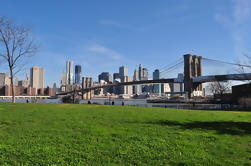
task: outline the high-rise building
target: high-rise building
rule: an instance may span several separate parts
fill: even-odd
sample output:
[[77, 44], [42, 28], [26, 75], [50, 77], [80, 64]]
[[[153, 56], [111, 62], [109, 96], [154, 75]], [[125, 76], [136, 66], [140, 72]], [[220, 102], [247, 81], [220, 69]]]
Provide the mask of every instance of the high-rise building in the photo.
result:
[[[141, 85], [134, 85], [133, 88], [133, 94], [140, 94], [141, 92]], [[133, 81], [139, 81], [139, 73], [137, 69], [134, 70]]]
[[27, 72], [24, 80], [22, 80], [18, 81], [18, 85], [16, 86], [20, 86], [27, 87], [30, 85], [30, 81], [28, 75], [28, 74]]
[[143, 71], [142, 80], [148, 80], [148, 69], [147, 68], [143, 68]]
[[40, 66], [33, 66], [30, 70], [30, 84], [32, 88], [34, 88], [39, 89], [44, 87], [44, 69], [39, 67]]
[[116, 79], [120, 79], [120, 74], [118, 73], [114, 73], [113, 76], [113, 81], [114, 83]]
[[[133, 94], [133, 90], [132, 86], [121, 86], [121, 93], [123, 94], [132, 95]], [[123, 81], [121, 81], [122, 83], [125, 82], [130, 82], [134, 79], [133, 78], [128, 76], [124, 76]]]
[[0, 73], [0, 86], [10, 85], [10, 79], [8, 73]]
[[30, 85], [30, 81], [28, 75], [28, 73], [26, 73], [25, 80], [24, 78], [23, 85], [24, 87], [28, 87]]
[[102, 79], [103, 80], [107, 82], [108, 84], [108, 82], [112, 82], [112, 76], [108, 73], [110, 72], [102, 72], [98, 77], [100, 83]]
[[63, 86], [67, 85], [66, 84], [65, 72], [63, 72], [62, 75], [61, 85]]
[[75, 65], [75, 84], [81, 84], [81, 75], [82, 71], [81, 70], [81, 66], [79, 65]]
[[[154, 84], [153, 87], [153, 93], [161, 93], [161, 85], [159, 84]], [[153, 73], [153, 80], [157, 80], [160, 79], [160, 73], [158, 69], [156, 69]]]
[[134, 81], [138, 81], [139, 79], [139, 75], [138, 70], [135, 69], [134, 72], [133, 79]]
[[139, 72], [138, 70], [139, 77], [138, 75], [139, 80], [142, 80], [143, 75], [143, 71], [141, 63], [139, 66]]
[[72, 85], [73, 83], [73, 61], [67, 61], [66, 64], [66, 85]]
[[119, 73], [121, 78], [125, 77], [123, 76], [128, 76], [128, 67], [126, 66], [121, 66], [119, 69]]

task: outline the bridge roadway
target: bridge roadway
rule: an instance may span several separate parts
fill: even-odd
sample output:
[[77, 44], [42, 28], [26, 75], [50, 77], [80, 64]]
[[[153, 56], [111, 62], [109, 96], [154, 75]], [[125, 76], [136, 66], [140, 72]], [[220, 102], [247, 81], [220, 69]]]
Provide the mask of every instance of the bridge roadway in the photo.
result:
[[[183, 81], [183, 79], [173, 78], [169, 78], [171, 79], [166, 79], [150, 80], [144, 80], [138, 81], [126, 82], [114, 84], [108, 84], [97, 86], [90, 87], [78, 90], [75, 90], [75, 92], [89, 91], [92, 90], [104, 88], [119, 86], [123, 86], [136, 85], [151, 84], [166, 83], [182, 83]], [[65, 92], [57, 94], [58, 95], [66, 95], [72, 93], [74, 93], [74, 91], [68, 91], [70, 92]]]
[[[140, 85], [147, 84], [169, 83], [183, 83], [184, 81], [183, 79], [177, 78], [169, 78], [171, 79], [167, 79], [149, 80], [144, 80], [138, 81], [126, 82], [114, 84], [108, 84], [97, 86], [90, 87], [78, 90], [75, 90], [75, 92], [89, 91], [92, 90], [98, 89], [111, 87], [118, 86]], [[251, 73], [245, 73], [241, 74], [237, 74], [219, 75], [213, 75], [203, 76], [193, 77], [192, 79], [194, 84], [195, 83], [202, 83], [218, 81], [237, 80], [251, 80]], [[74, 91], [70, 91], [68, 92], [59, 93], [56, 95], [66, 95], [72, 93], [74, 93]]]
[[219, 75], [213, 75], [203, 76], [193, 77], [192, 80], [193, 78], [193, 83], [201, 83], [210, 82], [219, 81], [236, 80], [240, 80], [238, 81], [247, 80], [251, 80], [251, 73], [244, 73], [240, 74], [235, 74]]

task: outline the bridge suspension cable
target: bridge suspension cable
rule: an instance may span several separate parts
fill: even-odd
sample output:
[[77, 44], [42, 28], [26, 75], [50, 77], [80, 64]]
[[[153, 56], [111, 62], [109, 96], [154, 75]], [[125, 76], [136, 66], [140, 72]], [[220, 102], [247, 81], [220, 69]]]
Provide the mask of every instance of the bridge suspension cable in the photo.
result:
[[222, 63], [226, 64], [233, 65], [241, 67], [244, 67], [251, 68], [251, 65], [248, 65], [236, 63], [227, 62], [219, 60], [210, 59], [208, 58], [204, 58], [202, 57], [203, 60], [215, 62]]
[[163, 76], [161, 77], [166, 76], [168, 75], [166, 74], [168, 74], [172, 71], [176, 69], [181, 65], [183, 64], [183, 60], [181, 61], [180, 61], [174, 65], [173, 65], [166, 69], [160, 72], [160, 74]]
[[179, 59], [171, 63], [170, 63], [167, 65], [159, 69], [160, 71], [161, 72], [167, 70], [169, 68], [171, 67], [169, 66], [173, 66], [178, 63], [182, 60], [183, 62], [183, 58], [179, 58]]

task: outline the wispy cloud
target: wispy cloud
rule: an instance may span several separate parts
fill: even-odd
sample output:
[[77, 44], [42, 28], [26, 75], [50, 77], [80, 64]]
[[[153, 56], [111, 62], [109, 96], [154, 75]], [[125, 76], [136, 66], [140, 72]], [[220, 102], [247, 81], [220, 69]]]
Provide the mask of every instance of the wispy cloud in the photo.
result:
[[235, 25], [239, 25], [245, 23], [245, 22], [250, 20], [251, 14], [251, 1], [249, 0], [235, 0], [234, 3], [234, 9], [233, 16]]
[[106, 57], [111, 59], [114, 60], [118, 60], [122, 58], [122, 55], [119, 53], [113, 50], [98, 44], [94, 44], [96, 45], [90, 45], [86, 46], [87, 51], [91, 53], [93, 53], [97, 55], [106, 56]]
[[231, 13], [226, 13], [220, 12], [215, 14], [215, 20], [225, 27], [229, 32], [231, 36], [234, 43], [234, 48], [237, 55], [240, 59], [241, 62], [243, 57], [243, 52], [250, 52], [249, 47], [250, 40], [249, 36], [251, 35], [249, 28], [251, 27], [250, 21], [251, 17], [251, 1], [249, 0], [233, 0], [232, 3], [232, 8]]

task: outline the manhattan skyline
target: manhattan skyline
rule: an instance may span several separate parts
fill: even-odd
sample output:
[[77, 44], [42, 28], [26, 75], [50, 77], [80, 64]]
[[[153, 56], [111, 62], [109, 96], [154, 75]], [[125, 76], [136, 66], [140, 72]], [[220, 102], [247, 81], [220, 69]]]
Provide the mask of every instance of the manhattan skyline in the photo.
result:
[[[117, 1], [113, 0], [105, 1], [74, 1], [75, 3], [57, 0], [52, 2], [47, 0], [35, 2], [31, 0], [27, 0], [21, 1], [16, 0], [12, 1], [4, 1], [0, 7], [1, 14], [9, 18], [14, 22], [30, 26], [36, 40], [40, 45], [40, 49], [36, 56], [32, 57], [25, 70], [17, 76], [22, 79], [31, 66], [36, 65], [45, 68], [45, 86], [51, 86], [55, 81], [58, 86], [61, 78], [62, 71], [65, 71], [65, 62], [71, 60], [76, 64], [81, 65], [83, 69], [82, 76], [89, 76], [97, 80], [98, 75], [102, 72], [106, 71], [112, 74], [118, 71], [118, 67], [123, 66], [128, 66], [129, 75], [132, 76], [134, 71], [140, 64], [149, 69], [149, 73], [152, 73], [155, 69], [159, 69], [180, 58], [185, 54], [193, 50], [193, 54], [209, 58], [231, 62], [236, 61], [241, 61], [243, 53], [250, 54], [250, 46], [247, 46], [251, 39], [250, 24], [251, 14], [251, 1], [245, 0], [224, 0], [220, 1], [214, 0], [208, 2], [201, 0], [195, 1], [191, 0], [183, 1], [165, 0], [155, 1]], [[219, 73], [207, 73], [203, 70], [203, 74], [219, 74], [226, 73], [228, 69], [223, 69], [226, 71], [220, 71], [218, 67], [214, 67], [213, 72]], [[169, 77], [177, 76], [177, 72], [183, 72], [183, 67], [180, 70]], [[7, 71], [2, 64], [0, 68], [3, 72]]]

